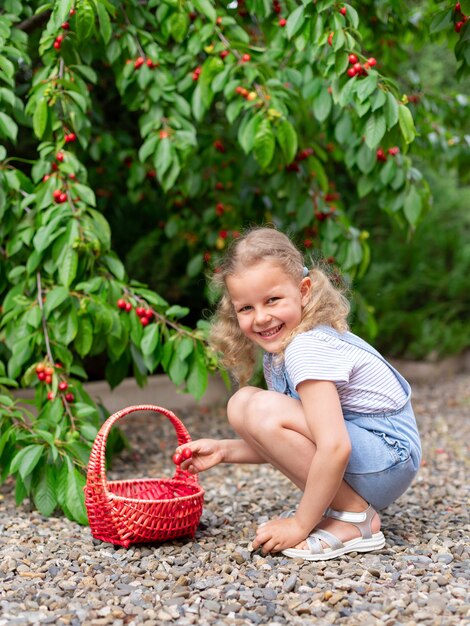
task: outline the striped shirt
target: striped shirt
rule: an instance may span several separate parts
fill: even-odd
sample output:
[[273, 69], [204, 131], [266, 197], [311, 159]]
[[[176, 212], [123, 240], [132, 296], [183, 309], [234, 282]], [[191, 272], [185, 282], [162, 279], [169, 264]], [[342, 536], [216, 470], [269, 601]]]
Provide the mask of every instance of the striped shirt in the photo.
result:
[[[343, 410], [364, 413], [377, 413], [394, 411], [403, 407], [407, 396], [401, 384], [391, 369], [377, 356], [360, 347], [361, 343], [367, 346], [366, 342], [351, 333], [326, 333], [318, 327], [296, 336], [286, 348], [284, 362], [276, 364], [276, 355], [266, 354], [264, 360], [264, 371], [268, 389], [275, 389], [281, 391], [276, 383], [284, 374], [286, 381], [285, 393], [299, 397], [295, 391], [300, 383], [307, 380], [322, 380], [331, 381], [335, 383]], [[341, 339], [342, 335], [347, 337], [358, 345]]]

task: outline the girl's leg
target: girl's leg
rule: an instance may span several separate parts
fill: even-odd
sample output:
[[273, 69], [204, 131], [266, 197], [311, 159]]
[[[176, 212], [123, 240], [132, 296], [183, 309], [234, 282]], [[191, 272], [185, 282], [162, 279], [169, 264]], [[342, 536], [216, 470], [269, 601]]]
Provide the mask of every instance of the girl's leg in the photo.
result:
[[[300, 401], [276, 392], [263, 390], [253, 387], [244, 387], [234, 394], [228, 403], [227, 410], [229, 422], [237, 433], [268, 462], [278, 469], [300, 489], [304, 490], [308, 474], [316, 447], [306, 421]], [[343, 480], [329, 507], [342, 511], [360, 512], [367, 508], [368, 503]], [[360, 536], [358, 529], [352, 524], [328, 518], [324, 518], [318, 526], [334, 534], [343, 541]], [[372, 523], [372, 531], [377, 533], [380, 528], [380, 520], [377, 514]], [[304, 548], [302, 543], [298, 548]]]

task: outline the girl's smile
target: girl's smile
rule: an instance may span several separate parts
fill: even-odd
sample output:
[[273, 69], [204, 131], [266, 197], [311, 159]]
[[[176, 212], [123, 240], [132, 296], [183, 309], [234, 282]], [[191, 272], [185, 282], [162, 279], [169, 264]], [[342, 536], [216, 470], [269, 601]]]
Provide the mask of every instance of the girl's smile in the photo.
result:
[[279, 352], [283, 346], [283, 341], [292, 330], [297, 327], [302, 318], [302, 309], [308, 299], [311, 286], [310, 277], [305, 277], [299, 283], [276, 263], [270, 260], [265, 260], [245, 269], [240, 273], [228, 277], [226, 281], [227, 290], [235, 310], [240, 328], [247, 337], [269, 352]]

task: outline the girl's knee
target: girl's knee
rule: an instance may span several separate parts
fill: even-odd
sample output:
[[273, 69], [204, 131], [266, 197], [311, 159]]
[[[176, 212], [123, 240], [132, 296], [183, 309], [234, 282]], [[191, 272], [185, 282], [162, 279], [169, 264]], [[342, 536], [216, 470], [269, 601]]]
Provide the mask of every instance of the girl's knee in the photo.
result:
[[238, 390], [229, 400], [227, 406], [227, 415], [229, 422], [235, 429], [242, 424], [245, 418], [247, 410], [247, 407], [251, 401], [252, 397], [256, 394], [263, 391], [260, 389], [255, 387], [247, 386]]
[[275, 392], [258, 389], [256, 393], [251, 393], [245, 399], [243, 409], [238, 416], [234, 416], [232, 419], [236, 420], [239, 427], [242, 427], [244, 431], [257, 439], [261, 436], [265, 436], [268, 432], [272, 432], [281, 426], [277, 410], [276, 402], [278, 394]]

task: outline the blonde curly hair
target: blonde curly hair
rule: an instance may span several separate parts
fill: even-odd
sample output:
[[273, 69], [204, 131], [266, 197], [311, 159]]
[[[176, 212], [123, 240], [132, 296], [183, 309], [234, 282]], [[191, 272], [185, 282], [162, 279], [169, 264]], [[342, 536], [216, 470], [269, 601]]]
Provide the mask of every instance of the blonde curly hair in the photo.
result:
[[[287, 236], [273, 227], [253, 227], [232, 242], [222, 262], [214, 273], [211, 280], [212, 285], [222, 293], [212, 320], [209, 342], [219, 356], [221, 365], [230, 371], [241, 386], [248, 384], [253, 375], [259, 355], [259, 347], [244, 335], [240, 329], [235, 311], [226, 288], [226, 278], [241, 273], [246, 269], [261, 261], [270, 260], [300, 284], [304, 274], [304, 261], [301, 253]], [[350, 306], [343, 289], [333, 285], [326, 271], [317, 263], [308, 271], [312, 282], [311, 297], [303, 309], [301, 322], [289, 335], [284, 342], [281, 358], [284, 349], [294, 336], [320, 325], [328, 325], [339, 331], [347, 331], [349, 327], [347, 322]]]

